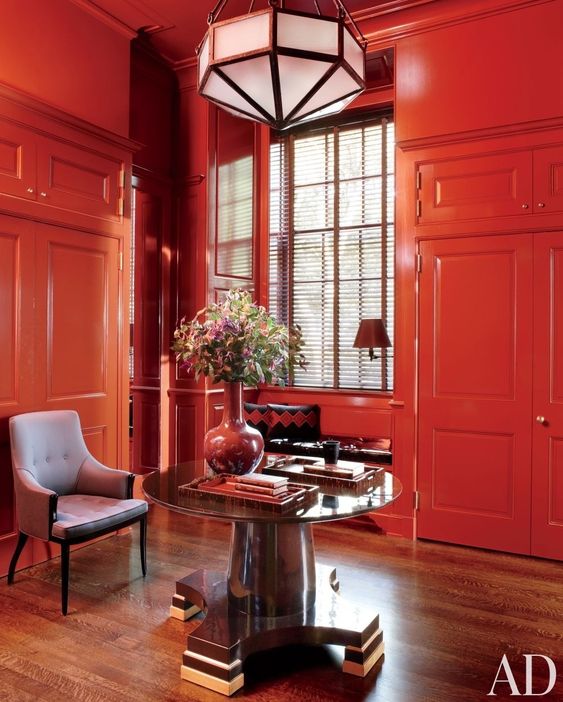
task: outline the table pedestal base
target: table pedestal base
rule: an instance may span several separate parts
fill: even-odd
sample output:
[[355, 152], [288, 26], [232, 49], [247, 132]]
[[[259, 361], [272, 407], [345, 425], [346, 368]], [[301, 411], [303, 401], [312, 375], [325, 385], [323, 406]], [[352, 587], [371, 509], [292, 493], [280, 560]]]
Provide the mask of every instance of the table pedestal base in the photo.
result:
[[240, 611], [230, 602], [225, 574], [200, 570], [178, 581], [170, 615], [185, 620], [200, 610], [206, 611], [206, 619], [187, 637], [187, 648], [183, 655], [182, 678], [226, 695], [231, 695], [244, 685], [243, 663], [248, 656], [257, 651], [294, 644], [316, 645], [333, 644], [345, 646], [343, 672], [364, 677], [384, 653], [383, 634], [379, 626], [379, 615], [368, 608], [359, 607], [354, 603], [348, 603], [338, 594], [339, 584], [334, 569], [317, 565], [316, 603], [305, 611], [279, 616], [257, 616]]

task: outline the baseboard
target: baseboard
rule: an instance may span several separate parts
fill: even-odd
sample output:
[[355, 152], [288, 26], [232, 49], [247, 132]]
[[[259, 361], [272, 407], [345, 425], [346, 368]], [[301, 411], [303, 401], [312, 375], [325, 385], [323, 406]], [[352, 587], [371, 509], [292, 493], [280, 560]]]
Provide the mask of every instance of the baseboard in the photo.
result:
[[351, 527], [355, 527], [373, 530], [374, 532], [379, 533], [400, 536], [410, 539], [414, 539], [414, 519], [400, 515], [393, 515], [374, 513], [370, 513], [352, 518], [342, 521], [341, 523]]

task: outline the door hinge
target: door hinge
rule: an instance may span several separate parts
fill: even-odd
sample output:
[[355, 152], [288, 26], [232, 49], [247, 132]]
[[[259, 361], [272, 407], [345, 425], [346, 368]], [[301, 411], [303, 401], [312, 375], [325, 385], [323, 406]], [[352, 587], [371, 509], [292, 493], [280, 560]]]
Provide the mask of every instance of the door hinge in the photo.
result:
[[419, 169], [416, 173], [416, 189], [419, 190], [421, 189], [421, 172]]
[[421, 274], [422, 270], [422, 254], [418, 253], [420, 254], [416, 254], [416, 272]]
[[119, 196], [118, 201], [118, 216], [122, 217], [124, 214], [124, 198]]
[[414, 491], [413, 494], [413, 506], [415, 511], [418, 511], [420, 508], [420, 492], [418, 491]]
[[417, 199], [416, 204], [416, 214], [417, 218], [420, 218], [422, 213], [422, 203], [420, 199]]
[[125, 188], [125, 170], [126, 169], [122, 168], [119, 173], [119, 184], [118, 182], [119, 187], [124, 188]]
[[123, 252], [119, 252], [118, 255], [118, 269], [119, 271], [123, 271], [123, 264], [124, 260], [123, 256]]

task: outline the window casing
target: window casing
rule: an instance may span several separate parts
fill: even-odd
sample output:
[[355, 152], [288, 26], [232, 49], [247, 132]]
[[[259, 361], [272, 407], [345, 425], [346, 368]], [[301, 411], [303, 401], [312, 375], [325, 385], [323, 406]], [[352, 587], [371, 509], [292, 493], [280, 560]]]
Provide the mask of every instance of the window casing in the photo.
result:
[[352, 348], [361, 318], [382, 318], [393, 344], [394, 282], [394, 126], [391, 114], [385, 114], [377, 118], [342, 126], [316, 129], [272, 139], [270, 151], [270, 310], [280, 322], [302, 326], [305, 352], [309, 364], [306, 370], [297, 369], [290, 383], [297, 386], [391, 391], [393, 385], [393, 348], [376, 350], [377, 359], [370, 361], [368, 351]]

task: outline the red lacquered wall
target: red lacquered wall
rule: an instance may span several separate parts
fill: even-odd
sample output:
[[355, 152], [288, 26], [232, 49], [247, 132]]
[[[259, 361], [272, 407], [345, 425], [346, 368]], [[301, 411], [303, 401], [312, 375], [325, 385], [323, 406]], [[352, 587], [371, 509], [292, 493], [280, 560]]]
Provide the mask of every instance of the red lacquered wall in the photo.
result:
[[131, 62], [131, 135], [141, 146], [134, 154], [133, 179], [135, 267], [134, 278], [134, 311], [133, 328], [134, 368], [130, 388], [132, 403], [132, 471], [143, 472], [170, 463], [168, 432], [160, 429], [169, 425], [168, 396], [172, 366], [168, 351], [172, 334], [170, 316], [172, 304], [171, 278], [176, 240], [173, 223], [174, 141], [176, 130], [176, 108], [177, 82], [173, 71], [140, 40], [133, 43]]
[[0, 33], [0, 80], [64, 111], [124, 136], [128, 136], [129, 118], [129, 62], [131, 33], [124, 32], [123, 26], [119, 32], [69, 0], [3, 0], [1, 10]]
[[[524, 237], [526, 243], [520, 278], [550, 260], [558, 262], [558, 231], [563, 230], [560, 155], [563, 148], [563, 103], [557, 33], [563, 21], [563, 1], [469, 0], [438, 0], [430, 3], [400, 3], [396, 12], [383, 12], [368, 3], [356, 16], [369, 41], [369, 53], [395, 49], [395, 88], [363, 94], [356, 107], [369, 108], [394, 98], [397, 134], [395, 384], [392, 397], [368, 393], [267, 389], [260, 397], [285, 402], [317, 402], [327, 423], [323, 431], [337, 433], [331, 423], [338, 412], [353, 419], [358, 436], [390, 435], [393, 442], [393, 470], [403, 484], [403, 496], [384, 514], [377, 514], [377, 521], [392, 531], [412, 536], [418, 524], [419, 535], [471, 544], [476, 543], [472, 526], [454, 526], [456, 509], [481, 513], [488, 505], [461, 501], [467, 470], [461, 478], [459, 457], [477, 454], [470, 427], [459, 424], [455, 440], [436, 440], [437, 423], [434, 404], [440, 399], [431, 375], [439, 358], [427, 342], [440, 324], [424, 312], [423, 276], [436, 274], [438, 242], [453, 251], [459, 238], [467, 238], [467, 251], [483, 259], [491, 236]], [[177, 246], [173, 248], [171, 323], [180, 315], [191, 315], [222, 290], [235, 284], [254, 289], [260, 302], [267, 303], [268, 205], [268, 130], [222, 115], [195, 94], [195, 66], [179, 69]], [[547, 523], [558, 520], [561, 500], [557, 487], [550, 497], [536, 489], [526, 504], [526, 484], [563, 485], [557, 447], [563, 428], [555, 425], [546, 440], [533, 418], [546, 398], [533, 379], [546, 373], [519, 347], [525, 359], [518, 362], [518, 379], [529, 389], [530, 411], [521, 408], [511, 428], [496, 432], [513, 435], [514, 446], [540, 446], [541, 463], [517, 462], [500, 450], [490, 470], [504, 462], [504, 476], [518, 482], [521, 511], [517, 514], [513, 550], [527, 551], [522, 533], [537, 523], [536, 552], [546, 553]], [[221, 167], [249, 155], [253, 158], [253, 233], [245, 272], [227, 271], [218, 268], [218, 179]], [[178, 372], [172, 361], [169, 396], [170, 457], [176, 459], [196, 456], [206, 427], [217, 420], [221, 407], [221, 389], [207, 388]], [[455, 319], [457, 309], [471, 309], [472, 291], [468, 286], [440, 299], [442, 314]], [[435, 512], [442, 510], [439, 497], [461, 504], [437, 520]], [[451, 412], [476, 401], [468, 392], [453, 403]], [[510, 307], [508, 298], [505, 305], [523, 325], [525, 306]], [[449, 368], [453, 378], [470, 379], [464, 368]], [[498, 371], [506, 369], [514, 359], [497, 356]], [[546, 235], [554, 235], [553, 251], [541, 247]], [[511, 549], [511, 545], [482, 541], [478, 545]], [[510, 275], [508, 267], [496, 282], [508, 284]], [[539, 303], [535, 300], [531, 321], [537, 325]], [[447, 480], [439, 485], [433, 480], [437, 470]], [[419, 490], [420, 512], [415, 511], [415, 490]], [[545, 324], [534, 334], [544, 339]], [[471, 280], [470, 268], [463, 268], [462, 275]], [[548, 283], [558, 291], [557, 275]], [[531, 294], [539, 300], [535, 286]]]

